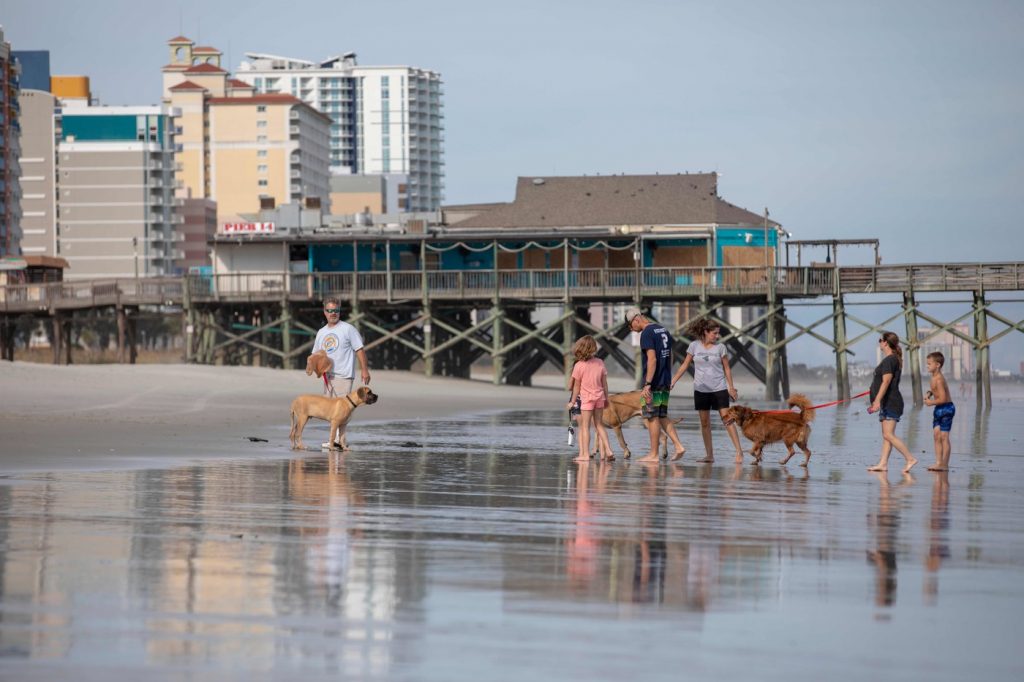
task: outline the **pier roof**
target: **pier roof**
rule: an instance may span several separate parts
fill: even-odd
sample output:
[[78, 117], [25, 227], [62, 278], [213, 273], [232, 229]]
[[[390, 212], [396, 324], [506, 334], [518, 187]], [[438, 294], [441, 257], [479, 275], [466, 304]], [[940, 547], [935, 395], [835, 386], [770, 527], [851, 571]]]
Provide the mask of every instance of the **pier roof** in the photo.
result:
[[[451, 228], [571, 227], [632, 225], [711, 225], [716, 224], [763, 225], [764, 217], [725, 201], [717, 195], [717, 173], [692, 174], [543, 177], [518, 177], [514, 201], [483, 209], [471, 216], [452, 224]], [[778, 222], [769, 220], [769, 226], [778, 227]]]

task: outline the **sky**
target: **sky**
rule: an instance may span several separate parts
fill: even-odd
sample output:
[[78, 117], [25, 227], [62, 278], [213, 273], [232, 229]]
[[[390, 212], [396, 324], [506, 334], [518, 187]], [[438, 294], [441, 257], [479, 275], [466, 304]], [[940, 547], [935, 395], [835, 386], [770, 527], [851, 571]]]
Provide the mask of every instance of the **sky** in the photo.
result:
[[[226, 66], [234, 71], [248, 50], [314, 60], [354, 50], [362, 65], [411, 65], [440, 72], [444, 83], [446, 203], [511, 201], [517, 176], [718, 172], [720, 196], [760, 214], [765, 209], [798, 239], [880, 239], [882, 263], [1024, 260], [1018, 226], [1024, 209], [1024, 3], [1016, 1], [700, 1], [520, 0], [503, 4], [478, 0], [248, 2], [4, 0], [0, 21], [14, 49], [49, 49], [54, 74], [86, 74], [104, 104], [155, 104], [160, 99], [160, 67], [168, 61], [167, 40], [181, 34], [225, 51]], [[840, 254], [840, 265], [867, 261], [869, 250], [852, 248]], [[999, 360], [1015, 371], [1023, 354], [1015, 350]]]

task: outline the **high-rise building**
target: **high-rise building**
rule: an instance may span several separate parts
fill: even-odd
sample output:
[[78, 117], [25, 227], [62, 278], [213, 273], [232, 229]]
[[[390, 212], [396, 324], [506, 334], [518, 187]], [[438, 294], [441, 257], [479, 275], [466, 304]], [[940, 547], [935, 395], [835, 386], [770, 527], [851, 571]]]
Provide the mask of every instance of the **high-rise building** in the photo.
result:
[[11, 255], [20, 255], [21, 228], [20, 187], [20, 140], [19, 67], [12, 53], [10, 44], [4, 40], [3, 30], [0, 26], [0, 257]]
[[315, 62], [257, 53], [247, 53], [248, 60], [239, 67], [238, 78], [252, 85], [257, 93], [289, 93], [328, 115], [332, 120], [330, 134], [331, 174], [407, 175], [407, 196], [402, 211], [430, 211], [439, 209], [444, 196], [442, 82], [438, 72], [406, 66], [358, 66], [354, 52]]
[[19, 99], [22, 115], [21, 157], [21, 196], [22, 252], [26, 255], [59, 256], [58, 245], [59, 231], [57, 148], [60, 131], [61, 112], [59, 100], [46, 90], [21, 89]]
[[50, 54], [48, 50], [15, 50], [11, 52], [19, 63], [20, 71], [19, 77], [21, 90], [28, 89], [44, 91], [50, 91]]
[[175, 184], [173, 115], [177, 113], [160, 106], [91, 106], [63, 110], [58, 150], [60, 227], [59, 254], [71, 264], [65, 279], [147, 276], [174, 274], [174, 260], [181, 257], [175, 226], [181, 219], [175, 208], [174, 188]]
[[314, 197], [326, 204], [329, 197], [328, 146], [329, 118], [296, 97], [282, 93], [267, 94], [255, 93], [250, 84], [234, 78], [220, 66], [221, 52], [215, 48], [199, 46], [184, 36], [169, 40], [171, 62], [163, 68], [164, 101], [181, 112], [176, 124], [178, 151], [177, 160], [183, 196], [192, 199], [213, 199], [217, 205], [218, 222], [235, 222], [259, 211], [262, 199], [273, 199], [278, 205]]
[[19, 161], [21, 169], [21, 220], [22, 234], [21, 247], [23, 255], [57, 256], [59, 228], [57, 198], [57, 149], [60, 121], [60, 102], [51, 92], [50, 56], [48, 51], [19, 51], [13, 52], [21, 70], [21, 88], [19, 94], [19, 104], [21, 112], [21, 155]]

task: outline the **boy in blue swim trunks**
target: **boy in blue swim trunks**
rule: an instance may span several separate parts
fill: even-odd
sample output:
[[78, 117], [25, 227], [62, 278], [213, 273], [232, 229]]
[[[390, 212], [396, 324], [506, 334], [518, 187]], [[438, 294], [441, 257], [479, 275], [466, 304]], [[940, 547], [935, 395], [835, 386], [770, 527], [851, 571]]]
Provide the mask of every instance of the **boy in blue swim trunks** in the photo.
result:
[[951, 399], [947, 383], [942, 373], [942, 368], [944, 364], [944, 355], [940, 352], [934, 352], [927, 355], [926, 360], [926, 366], [931, 375], [930, 389], [927, 393], [924, 401], [925, 405], [934, 406], [933, 421], [933, 433], [936, 456], [936, 461], [934, 465], [928, 467], [928, 471], [948, 471], [950, 454], [950, 447], [949, 434], [955, 413], [955, 407]]

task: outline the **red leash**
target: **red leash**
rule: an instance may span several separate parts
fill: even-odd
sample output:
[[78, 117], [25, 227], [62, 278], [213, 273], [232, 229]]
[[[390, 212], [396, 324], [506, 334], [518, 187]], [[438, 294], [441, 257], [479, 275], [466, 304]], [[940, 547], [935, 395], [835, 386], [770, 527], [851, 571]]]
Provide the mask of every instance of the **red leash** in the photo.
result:
[[[863, 397], [869, 395], [870, 391], [865, 391], [847, 399], [843, 399], [830, 402], [809, 407], [808, 409], [816, 409], [829, 407]], [[758, 411], [762, 413], [793, 413], [793, 410], [770, 410], [768, 411]]]

